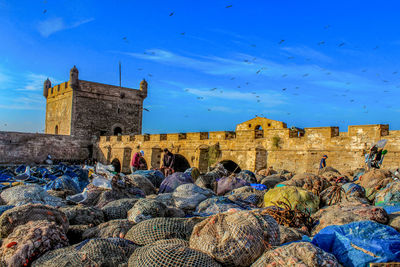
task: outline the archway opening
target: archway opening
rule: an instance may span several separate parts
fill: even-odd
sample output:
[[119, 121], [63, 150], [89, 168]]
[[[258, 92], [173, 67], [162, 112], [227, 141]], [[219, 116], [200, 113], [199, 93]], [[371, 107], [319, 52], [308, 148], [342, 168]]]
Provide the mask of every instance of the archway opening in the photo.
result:
[[241, 169], [238, 164], [231, 160], [224, 160], [220, 162], [226, 170], [230, 173], [237, 173], [241, 172]]
[[179, 154], [175, 154], [175, 168], [174, 168], [176, 172], [183, 172], [191, 167], [187, 159], [183, 156]]
[[257, 125], [255, 128], [255, 136], [256, 140], [258, 138], [263, 138], [264, 136], [264, 132], [261, 126], [262, 125]]
[[55, 128], [55, 134], [58, 134], [59, 130], [58, 129], [58, 125], [56, 125]]
[[113, 165], [114, 169], [115, 172], [120, 173], [121, 171], [121, 165], [120, 161], [116, 158], [112, 160], [111, 165]]
[[113, 132], [114, 136], [118, 136], [122, 134], [122, 129], [119, 127], [115, 127]]

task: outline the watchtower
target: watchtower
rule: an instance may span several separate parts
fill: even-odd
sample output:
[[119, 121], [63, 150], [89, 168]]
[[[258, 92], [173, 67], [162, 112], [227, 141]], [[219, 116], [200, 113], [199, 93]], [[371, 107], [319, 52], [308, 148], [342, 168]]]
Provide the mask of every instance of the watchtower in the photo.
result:
[[44, 83], [43, 95], [46, 99], [46, 112], [45, 133], [51, 134], [70, 135], [86, 138], [90, 138], [93, 136], [108, 135], [141, 134], [142, 126], [143, 100], [147, 97], [147, 90], [148, 84], [144, 79], [140, 84], [140, 89], [133, 89], [87, 81], [79, 80], [79, 72], [75, 65], [70, 71], [70, 80], [52, 87], [50, 80], [48, 78]]

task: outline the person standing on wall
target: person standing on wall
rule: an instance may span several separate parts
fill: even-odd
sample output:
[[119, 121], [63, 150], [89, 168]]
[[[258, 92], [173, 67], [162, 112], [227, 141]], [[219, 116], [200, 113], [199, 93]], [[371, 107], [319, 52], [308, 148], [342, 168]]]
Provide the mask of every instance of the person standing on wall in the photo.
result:
[[324, 155], [321, 159], [319, 167], [319, 172], [323, 171], [321, 170], [324, 169], [326, 166], [326, 159], [329, 157], [326, 155]]
[[137, 170], [140, 169], [141, 159], [144, 155], [144, 151], [142, 150], [140, 151], [135, 153], [132, 158], [130, 166], [131, 170], [131, 173], [133, 173]]
[[166, 177], [174, 172], [175, 159], [175, 155], [172, 153], [166, 148], [164, 150], [163, 163], [161, 169], [165, 176]]

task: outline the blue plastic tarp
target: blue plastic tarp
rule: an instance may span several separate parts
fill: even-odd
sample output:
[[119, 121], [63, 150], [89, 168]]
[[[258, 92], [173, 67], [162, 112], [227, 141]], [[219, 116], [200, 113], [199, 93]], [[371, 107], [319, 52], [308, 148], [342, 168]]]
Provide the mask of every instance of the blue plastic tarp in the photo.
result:
[[396, 262], [400, 262], [400, 233], [391, 227], [371, 221], [360, 221], [338, 226], [334, 225], [323, 228], [318, 234], [314, 236], [312, 243], [325, 251], [334, 254], [339, 262], [345, 266], [356, 267], [368, 266], [371, 263]]

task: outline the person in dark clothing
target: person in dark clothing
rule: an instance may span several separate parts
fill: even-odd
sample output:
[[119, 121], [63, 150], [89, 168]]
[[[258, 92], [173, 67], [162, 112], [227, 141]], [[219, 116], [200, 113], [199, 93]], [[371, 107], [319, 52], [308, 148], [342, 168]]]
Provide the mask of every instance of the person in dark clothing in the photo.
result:
[[163, 163], [161, 168], [163, 171], [165, 176], [167, 176], [173, 173], [174, 171], [175, 159], [175, 155], [172, 153], [166, 148], [165, 147], [164, 152]]
[[326, 155], [324, 155], [321, 160], [320, 163], [319, 170], [320, 170], [326, 167], [326, 159], [329, 157]]

